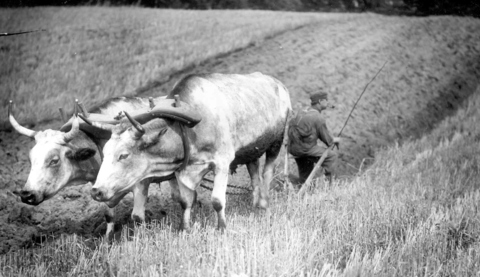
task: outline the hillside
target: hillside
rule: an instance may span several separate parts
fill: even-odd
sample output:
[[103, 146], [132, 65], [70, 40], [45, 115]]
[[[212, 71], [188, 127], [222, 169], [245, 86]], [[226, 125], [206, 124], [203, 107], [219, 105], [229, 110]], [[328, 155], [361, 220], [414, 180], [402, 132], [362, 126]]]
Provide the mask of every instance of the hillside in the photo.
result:
[[[89, 107], [107, 98], [120, 95], [134, 95], [139, 88], [168, 80], [173, 73], [195, 65], [205, 60], [237, 50], [277, 34], [312, 22], [337, 18], [336, 14], [301, 13], [261, 11], [202, 11], [147, 9], [132, 7], [49, 7], [41, 8], [0, 9], [0, 30], [11, 31], [38, 30], [27, 35], [0, 37], [0, 57], [2, 64], [0, 71], [0, 111], [2, 115], [9, 100], [15, 101], [16, 115], [24, 124], [33, 125], [59, 117], [58, 108], [62, 108], [72, 114], [72, 100], [77, 98]], [[0, 129], [9, 128], [6, 119], [0, 119]]]
[[[259, 71], [274, 76], [283, 82], [290, 91], [293, 106], [297, 110], [308, 105], [308, 95], [321, 89], [330, 93], [335, 109], [327, 111], [328, 125], [334, 135], [339, 131], [358, 96], [364, 87], [386, 60], [387, 66], [372, 84], [359, 104], [343, 134], [343, 141], [339, 152], [341, 160], [339, 167], [341, 179], [351, 179], [358, 171], [360, 166], [366, 167], [374, 163], [378, 149], [385, 148], [430, 134], [442, 120], [455, 113], [459, 107], [467, 106], [468, 99], [476, 94], [480, 72], [480, 21], [472, 18], [446, 17], [413, 18], [409, 17], [389, 17], [372, 14], [337, 14], [336, 16], [281, 33], [237, 52], [200, 62], [195, 66], [172, 75], [164, 81], [148, 80], [147, 85], [138, 89], [143, 97], [152, 94], [165, 94], [182, 76], [197, 72], [231, 72], [244, 73]], [[2, 252], [40, 240], [47, 234], [75, 233], [83, 235], [102, 233], [103, 218], [98, 212], [99, 204], [90, 200], [87, 187], [70, 189], [36, 208], [22, 205], [9, 191], [22, 186], [28, 175], [28, 151], [32, 144], [28, 139], [11, 132], [1, 131], [0, 142], [3, 159], [0, 163], [1, 181], [1, 219]], [[166, 192], [153, 187], [148, 208], [152, 219], [166, 218], [174, 223], [178, 208], [163, 196]], [[128, 218], [132, 203], [130, 198], [119, 206], [119, 217]], [[34, 127], [40, 129], [55, 128], [61, 125], [58, 120]], [[239, 185], [245, 185], [245, 172], [241, 171], [232, 181]], [[292, 176], [296, 174], [294, 163], [290, 159]], [[344, 189], [356, 187], [354, 181]], [[453, 131], [448, 137], [449, 141], [455, 136]]]

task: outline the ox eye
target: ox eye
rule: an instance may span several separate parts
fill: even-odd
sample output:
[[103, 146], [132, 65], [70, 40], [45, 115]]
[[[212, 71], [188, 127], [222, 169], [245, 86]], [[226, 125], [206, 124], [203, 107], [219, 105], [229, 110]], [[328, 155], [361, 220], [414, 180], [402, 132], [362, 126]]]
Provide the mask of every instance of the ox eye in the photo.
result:
[[54, 166], [58, 164], [59, 160], [58, 158], [56, 158], [52, 159], [49, 163], [49, 166]]
[[125, 159], [130, 155], [128, 154], [121, 154], [118, 158], [119, 161]]

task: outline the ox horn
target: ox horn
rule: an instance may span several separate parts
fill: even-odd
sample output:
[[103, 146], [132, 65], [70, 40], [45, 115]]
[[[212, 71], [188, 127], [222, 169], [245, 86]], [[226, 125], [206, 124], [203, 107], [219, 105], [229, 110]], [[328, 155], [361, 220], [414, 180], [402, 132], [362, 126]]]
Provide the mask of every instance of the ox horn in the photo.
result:
[[93, 121], [87, 118], [81, 114], [79, 112], [78, 116], [89, 125], [93, 126], [100, 129], [107, 131], [111, 133], [112, 132], [115, 125], [106, 123], [96, 122], [98, 121]]
[[64, 135], [64, 140], [67, 144], [69, 142], [79, 134], [80, 130], [79, 126], [79, 122], [78, 117], [74, 115], [74, 118], [72, 122], [72, 126], [71, 130]]
[[66, 124], [67, 120], [66, 118], [65, 111], [61, 108], [59, 108], [59, 112], [62, 120], [64, 124], [65, 122]]
[[78, 98], [76, 102], [76, 103], [80, 111], [84, 116], [84, 117], [88, 118], [90, 116], [88, 112], [83, 104], [84, 103], [78, 102]]
[[12, 110], [13, 102], [12, 100], [9, 101], [8, 114], [9, 120], [11, 124], [17, 132], [23, 135], [33, 138], [37, 133], [37, 131], [32, 130], [22, 126], [16, 121], [12, 114]]
[[145, 131], [141, 124], [131, 117], [127, 112], [123, 111], [124, 113], [127, 117], [135, 129], [134, 130], [134, 138], [137, 139], [141, 138], [145, 133]]

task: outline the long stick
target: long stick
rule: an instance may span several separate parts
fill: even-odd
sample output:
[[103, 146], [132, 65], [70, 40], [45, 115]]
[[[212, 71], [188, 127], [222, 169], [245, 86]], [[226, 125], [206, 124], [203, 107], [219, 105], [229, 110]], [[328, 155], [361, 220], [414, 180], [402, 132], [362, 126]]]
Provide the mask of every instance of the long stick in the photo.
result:
[[322, 155], [318, 162], [317, 162], [315, 166], [302, 187], [301, 188], [298, 193], [301, 195], [310, 187], [313, 179], [316, 173], [319, 169], [321, 164], [323, 163], [327, 156], [329, 151], [333, 150], [334, 144], [333, 144], [329, 147], [328, 147]]
[[369, 85], [370, 85], [383, 69], [387, 63], [389, 61], [387, 60], [371, 80], [367, 83], [359, 97], [355, 103], [348, 116], [344, 124], [337, 137], [340, 137], [341, 134], [348, 122], [356, 106], [362, 97], [366, 90]]
[[[325, 152], [322, 155], [320, 159], [316, 164], [312, 171], [305, 182], [305, 184], [302, 188], [302, 191], [306, 186], [310, 186], [312, 181], [314, 177], [317, 172], [328, 154], [329, 151], [333, 150], [334, 144], [331, 145], [331, 146], [327, 148]], [[356, 106], [362, 97], [370, 83], [372, 83], [374, 80], [384, 68], [388, 61], [387, 60], [375, 75], [366, 85], [350, 112], [344, 124], [337, 137], [340, 137], [341, 134], [347, 124], [350, 117]]]
[[319, 169], [320, 167], [323, 163], [327, 156], [329, 152], [333, 150], [334, 144], [331, 145], [331, 146], [326, 149], [319, 160], [316, 164], [312, 171], [305, 182], [305, 184], [310, 184], [312, 181], [316, 173]]
[[36, 32], [42, 31], [46, 31], [43, 29], [39, 29], [41, 30], [25, 31], [21, 32], [9, 33], [0, 33], [0, 36], [10, 36], [24, 34]]

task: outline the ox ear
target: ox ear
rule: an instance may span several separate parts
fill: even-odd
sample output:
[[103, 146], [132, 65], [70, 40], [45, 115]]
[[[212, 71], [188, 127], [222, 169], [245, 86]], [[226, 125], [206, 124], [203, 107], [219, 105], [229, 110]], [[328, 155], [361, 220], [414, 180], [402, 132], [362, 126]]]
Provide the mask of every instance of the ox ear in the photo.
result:
[[145, 137], [139, 147], [140, 150], [144, 150], [158, 143], [161, 136], [165, 134], [168, 129], [166, 128], [162, 128], [158, 133], [149, 135], [150, 136]]
[[94, 156], [96, 152], [97, 151], [91, 148], [80, 148], [80, 149], [69, 151], [66, 153], [66, 157], [69, 159], [71, 159], [77, 161], [83, 161], [88, 159]]
[[164, 129], [161, 129], [157, 135], [157, 137], [159, 137], [165, 134], [168, 129], [166, 128], [162, 128]]

